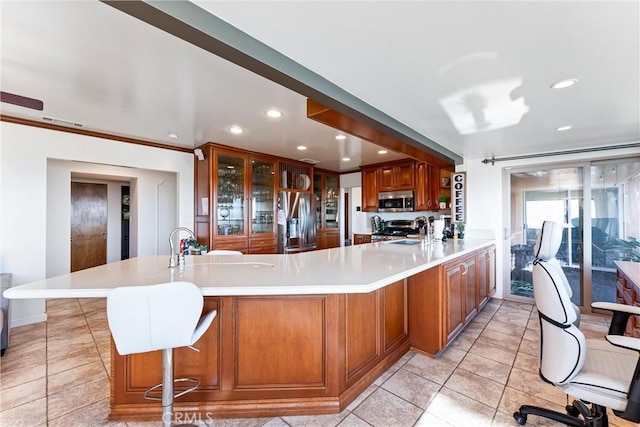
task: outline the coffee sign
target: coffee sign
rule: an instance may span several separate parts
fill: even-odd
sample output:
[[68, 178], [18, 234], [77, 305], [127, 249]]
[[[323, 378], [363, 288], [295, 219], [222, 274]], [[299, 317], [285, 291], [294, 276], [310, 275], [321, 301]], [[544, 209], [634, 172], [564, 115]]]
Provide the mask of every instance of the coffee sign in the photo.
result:
[[452, 173], [452, 222], [465, 222], [465, 203], [466, 181], [466, 172]]

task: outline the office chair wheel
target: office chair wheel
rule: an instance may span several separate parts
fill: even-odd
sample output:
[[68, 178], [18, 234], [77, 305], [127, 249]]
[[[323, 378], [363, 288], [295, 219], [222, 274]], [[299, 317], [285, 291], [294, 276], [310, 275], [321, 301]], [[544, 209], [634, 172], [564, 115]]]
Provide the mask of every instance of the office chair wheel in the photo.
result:
[[526, 424], [527, 419], [527, 415], [522, 413], [518, 411], [519, 412], [514, 412], [513, 416], [515, 420], [518, 424], [522, 425]]

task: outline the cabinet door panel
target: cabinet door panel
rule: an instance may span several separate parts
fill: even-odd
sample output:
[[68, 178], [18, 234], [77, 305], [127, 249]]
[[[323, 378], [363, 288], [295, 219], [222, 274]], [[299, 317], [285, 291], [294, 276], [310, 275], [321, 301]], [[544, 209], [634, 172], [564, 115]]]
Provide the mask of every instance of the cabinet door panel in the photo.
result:
[[395, 190], [395, 171], [393, 166], [383, 166], [378, 169], [378, 187], [379, 191], [391, 191]]
[[476, 266], [476, 259], [474, 258], [466, 261], [462, 266], [464, 270], [462, 274], [463, 276], [463, 281], [465, 288], [465, 317], [464, 320], [466, 325], [478, 312], [477, 289]]
[[368, 363], [377, 358], [380, 354], [378, 336], [379, 330], [378, 321], [379, 317], [378, 312], [378, 297], [379, 293], [377, 291], [365, 294], [348, 294], [346, 297], [346, 360], [347, 380], [354, 375]]
[[386, 351], [390, 348], [397, 342], [406, 336], [408, 332], [406, 318], [406, 290], [405, 281], [401, 280], [383, 288], [384, 304], [384, 350]]
[[362, 177], [362, 210], [365, 212], [377, 212], [378, 208], [378, 198], [377, 175], [377, 169], [363, 169], [361, 173]]
[[414, 163], [410, 162], [395, 166], [395, 188], [398, 190], [414, 190]]
[[465, 318], [465, 310], [464, 308], [466, 296], [466, 284], [463, 280], [461, 263], [446, 267], [445, 277], [447, 289], [447, 328], [447, 342], [450, 342], [463, 327]]

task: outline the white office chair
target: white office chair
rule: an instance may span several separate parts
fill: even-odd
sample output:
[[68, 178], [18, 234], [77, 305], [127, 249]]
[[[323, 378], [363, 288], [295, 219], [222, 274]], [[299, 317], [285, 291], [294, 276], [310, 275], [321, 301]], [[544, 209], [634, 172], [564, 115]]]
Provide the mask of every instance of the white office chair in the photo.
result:
[[211, 250], [205, 255], [243, 255], [243, 253], [239, 251], [229, 250]]
[[[164, 427], [173, 426], [173, 405], [174, 399], [198, 388], [200, 380], [187, 378], [173, 380], [173, 348], [191, 346], [200, 339], [212, 323], [216, 314], [215, 309], [201, 318], [204, 303], [202, 293], [196, 285], [186, 282], [172, 282], [157, 285], [122, 287], [114, 289], [107, 298], [107, 310], [108, 322], [118, 353], [124, 355], [159, 350], [163, 350], [162, 363], [163, 376], [162, 383], [149, 388], [144, 394], [145, 398], [162, 401], [162, 421]], [[174, 382], [189, 382], [193, 385], [174, 395]], [[162, 398], [152, 397], [150, 393], [162, 387]]]
[[[606, 408], [611, 408], [617, 416], [635, 422], [640, 421], [640, 369], [639, 362], [640, 340], [622, 336], [626, 322], [631, 314], [640, 314], [640, 308], [611, 303], [593, 303], [593, 307], [613, 311], [614, 315], [606, 340], [587, 340], [574, 323], [578, 316], [570, 299], [563, 271], [555, 258], [562, 239], [562, 225], [545, 220], [534, 250], [536, 257], [533, 266], [533, 278], [534, 296], [540, 323], [539, 362], [539, 374], [541, 379], [558, 387], [568, 394], [577, 398], [572, 404], [566, 407], [567, 414], [543, 408], [524, 405], [513, 415], [518, 424], [526, 424], [528, 414], [540, 416], [573, 426], [606, 427], [608, 423]], [[586, 403], [592, 404], [590, 409]]]

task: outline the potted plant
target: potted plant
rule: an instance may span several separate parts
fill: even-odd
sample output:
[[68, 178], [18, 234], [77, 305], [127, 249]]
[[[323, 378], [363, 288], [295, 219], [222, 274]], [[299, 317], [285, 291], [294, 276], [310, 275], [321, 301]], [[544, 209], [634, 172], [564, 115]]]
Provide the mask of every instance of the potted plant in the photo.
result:
[[447, 195], [442, 194], [442, 195], [439, 196], [439, 208], [442, 209], [446, 209], [446, 206], [448, 198]]
[[462, 222], [458, 222], [457, 221], [456, 226], [458, 233], [458, 237], [459, 239], [463, 239], [464, 238], [465, 224]]

